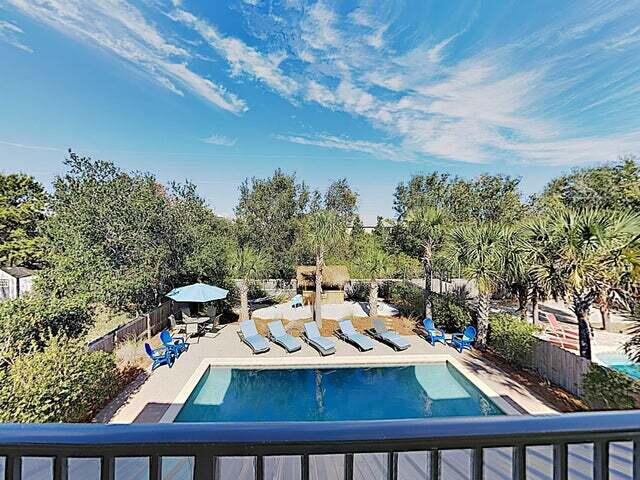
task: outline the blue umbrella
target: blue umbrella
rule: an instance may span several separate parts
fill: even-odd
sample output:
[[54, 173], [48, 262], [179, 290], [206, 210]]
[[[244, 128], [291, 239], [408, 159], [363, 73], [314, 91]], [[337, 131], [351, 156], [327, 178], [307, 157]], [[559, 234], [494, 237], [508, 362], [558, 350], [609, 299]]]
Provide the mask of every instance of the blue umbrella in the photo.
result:
[[166, 296], [177, 302], [194, 302], [203, 303], [223, 299], [227, 297], [228, 291], [218, 287], [200, 283], [190, 285], [176, 288], [169, 292]]

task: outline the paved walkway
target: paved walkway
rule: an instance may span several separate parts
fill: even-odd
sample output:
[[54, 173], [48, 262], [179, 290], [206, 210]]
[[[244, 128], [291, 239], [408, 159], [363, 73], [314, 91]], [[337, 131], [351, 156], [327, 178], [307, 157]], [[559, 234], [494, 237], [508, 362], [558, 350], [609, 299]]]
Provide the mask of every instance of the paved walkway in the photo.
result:
[[[323, 359], [316, 351], [304, 343], [301, 350], [289, 355], [279, 346], [272, 344], [269, 352], [256, 356], [252, 355], [248, 347], [241, 342], [237, 335], [238, 326], [234, 323], [226, 326], [214, 337], [202, 337], [199, 342], [195, 339], [191, 341], [190, 349], [178, 359], [173, 368], [160, 367], [134, 386], [134, 391], [110, 405], [98, 417], [98, 421], [124, 423], [145, 423], [158, 422], [204, 360], [213, 358], [231, 362], [235, 359], [243, 363], [250, 359], [255, 360], [256, 364], [273, 363], [281, 364], [285, 361], [304, 360], [306, 364], [311, 359], [317, 360], [318, 365], [322, 365]], [[375, 348], [368, 352], [359, 352], [352, 346], [336, 339], [336, 354], [330, 358], [333, 363], [339, 359], [349, 363], [356, 359], [360, 362], [364, 359], [373, 363], [385, 358], [391, 360], [407, 359], [407, 363], [414, 361], [424, 361], [434, 356], [450, 355], [462, 366], [475, 375], [492, 390], [521, 413], [551, 413], [555, 411], [541, 399], [537, 398], [534, 392], [512, 379], [492, 363], [482, 357], [481, 353], [464, 351], [461, 355], [453, 348], [439, 344], [432, 346], [419, 336], [410, 336], [411, 347], [403, 352], [396, 352], [387, 346], [376, 342]]]

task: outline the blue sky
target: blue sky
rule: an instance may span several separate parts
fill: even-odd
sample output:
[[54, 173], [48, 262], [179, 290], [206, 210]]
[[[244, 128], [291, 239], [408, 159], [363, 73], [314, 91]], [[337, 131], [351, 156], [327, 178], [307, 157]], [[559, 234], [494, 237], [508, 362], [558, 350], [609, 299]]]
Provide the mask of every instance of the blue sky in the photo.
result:
[[574, 167], [615, 160], [619, 155], [640, 153], [640, 1], [593, 1], [360, 1], [245, 0], [208, 2], [187, 0], [4, 0], [0, 5], [0, 171], [25, 170], [47, 184], [60, 170], [68, 146], [85, 155], [112, 160], [125, 168], [152, 171], [162, 180], [190, 178], [217, 212], [231, 215], [242, 178], [269, 175], [276, 167], [295, 172], [313, 187], [323, 188], [333, 179], [346, 176], [360, 194], [360, 210], [367, 223], [379, 215], [391, 216], [393, 188], [412, 174], [440, 170], [467, 177], [486, 172], [521, 176], [524, 193], [536, 192], [551, 178]]

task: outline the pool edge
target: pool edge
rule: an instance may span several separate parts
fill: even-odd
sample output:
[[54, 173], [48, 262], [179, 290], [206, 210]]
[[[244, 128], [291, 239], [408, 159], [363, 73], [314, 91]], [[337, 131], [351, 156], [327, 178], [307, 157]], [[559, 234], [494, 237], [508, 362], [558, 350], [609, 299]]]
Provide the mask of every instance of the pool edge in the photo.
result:
[[205, 358], [200, 364], [172, 402], [158, 423], [173, 423], [175, 419], [203, 376], [210, 367], [263, 368], [299, 368], [312, 367], [321, 368], [334, 366], [355, 367], [388, 366], [411, 365], [431, 363], [448, 363], [474, 385], [482, 394], [488, 398], [506, 415], [519, 415], [523, 414], [499, 395], [475, 374], [452, 356], [448, 354], [434, 355], [415, 355], [381, 356], [377, 357], [367, 356], [366, 358], [357, 356], [325, 357], [320, 359], [311, 357], [307, 358], [294, 357], [268, 358], [253, 357], [247, 358]]

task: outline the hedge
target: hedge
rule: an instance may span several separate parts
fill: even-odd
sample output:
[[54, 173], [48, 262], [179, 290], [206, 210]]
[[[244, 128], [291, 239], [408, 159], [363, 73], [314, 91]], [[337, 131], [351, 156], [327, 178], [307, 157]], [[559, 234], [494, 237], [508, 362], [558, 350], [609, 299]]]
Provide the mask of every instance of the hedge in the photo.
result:
[[11, 364], [20, 356], [36, 349], [41, 350], [50, 336], [79, 337], [86, 333], [92, 322], [90, 312], [85, 301], [79, 298], [60, 299], [36, 294], [32, 294], [12, 301], [0, 302], [0, 345], [4, 345], [0, 352], [0, 368]]
[[636, 403], [636, 399], [640, 394], [640, 383], [632, 378], [616, 370], [593, 363], [583, 378], [583, 387], [585, 394], [585, 399], [593, 409], [604, 410], [610, 410], [631, 409], [635, 408]]
[[119, 391], [118, 373], [113, 355], [102, 352], [89, 352], [80, 340], [69, 340], [63, 337], [50, 337], [43, 350], [20, 356], [11, 367], [0, 371], [0, 422], [27, 422], [31, 423], [52, 422], [80, 422], [89, 420], [95, 412]]
[[488, 346], [501, 356], [511, 363], [521, 367], [526, 367], [530, 365], [531, 357], [536, 340], [534, 335], [539, 328], [524, 321], [518, 316], [505, 313], [491, 314], [489, 318], [490, 326], [489, 324]]
[[[472, 322], [472, 317], [471, 312], [464, 299], [457, 295], [450, 293], [441, 294], [432, 292], [432, 307], [433, 319], [437, 326], [447, 332], [460, 332], [464, 327]], [[403, 316], [422, 320], [424, 311], [424, 289], [412, 283], [401, 283], [390, 286], [390, 301], [399, 311]]]
[[465, 301], [455, 294], [434, 294], [432, 298], [432, 310], [434, 320], [439, 328], [447, 332], [459, 332], [463, 331], [464, 327], [472, 323], [472, 319], [471, 312]]

